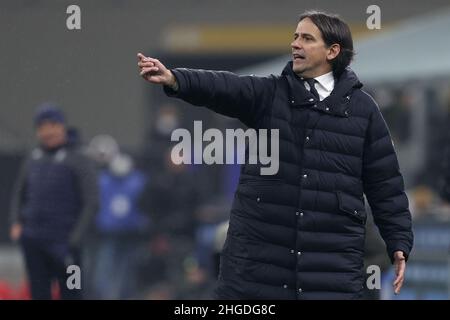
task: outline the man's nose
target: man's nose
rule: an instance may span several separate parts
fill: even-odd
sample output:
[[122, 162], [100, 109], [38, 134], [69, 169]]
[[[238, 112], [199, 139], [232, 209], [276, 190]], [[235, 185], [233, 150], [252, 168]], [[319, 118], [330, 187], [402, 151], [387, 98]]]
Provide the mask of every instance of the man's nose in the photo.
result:
[[296, 40], [295, 40], [291, 42], [291, 47], [295, 49], [299, 49], [300, 47], [300, 45], [298, 41]]

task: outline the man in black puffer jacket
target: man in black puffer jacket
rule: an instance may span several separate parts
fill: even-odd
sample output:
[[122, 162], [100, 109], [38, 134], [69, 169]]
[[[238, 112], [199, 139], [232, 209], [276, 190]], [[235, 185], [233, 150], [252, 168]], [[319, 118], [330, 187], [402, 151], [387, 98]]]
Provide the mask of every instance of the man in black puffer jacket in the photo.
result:
[[287, 64], [280, 76], [261, 77], [236, 75], [228, 72], [182, 69], [169, 70], [158, 60], [138, 54], [140, 73], [147, 81], [164, 85], [166, 93], [198, 106], [205, 106], [219, 113], [240, 119], [247, 127], [259, 129], [279, 129], [279, 172], [270, 177], [260, 175], [260, 165], [244, 164], [231, 213], [229, 228], [221, 259], [221, 267], [216, 296], [220, 299], [354, 299], [361, 298], [364, 282], [363, 262], [366, 214], [363, 194], [365, 194], [372, 209], [375, 221], [386, 244], [389, 257], [396, 267], [395, 292], [399, 292], [403, 282], [406, 262], [413, 244], [411, 218], [396, 155], [389, 132], [378, 107], [372, 98], [361, 89], [362, 85], [353, 71], [348, 66], [353, 58], [353, 44], [349, 27], [336, 16], [318, 12], [307, 12], [301, 15], [291, 47], [294, 60]]

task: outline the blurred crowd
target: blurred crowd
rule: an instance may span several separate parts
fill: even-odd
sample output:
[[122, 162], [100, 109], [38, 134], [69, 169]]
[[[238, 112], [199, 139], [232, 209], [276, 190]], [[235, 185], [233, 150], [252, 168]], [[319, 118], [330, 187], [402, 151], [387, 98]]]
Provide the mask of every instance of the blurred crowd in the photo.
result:
[[[36, 124], [39, 147], [31, 152], [31, 160], [38, 151], [48, 152], [57, 163], [62, 151], [71, 150], [81, 153], [95, 165], [96, 182], [98, 189], [98, 209], [76, 246], [81, 255], [80, 260], [82, 275], [82, 298], [89, 299], [209, 299], [218, 271], [218, 254], [225, 239], [229, 200], [236, 183], [220, 177], [221, 173], [238, 178], [239, 166], [231, 166], [224, 172], [217, 167], [206, 168], [201, 166], [175, 165], [171, 159], [171, 146], [170, 138], [172, 131], [180, 125], [178, 111], [172, 106], [164, 106], [159, 109], [149, 136], [148, 147], [143, 153], [137, 154], [123, 150], [112, 136], [105, 134], [98, 135], [85, 142], [80, 131], [63, 120], [58, 108], [53, 107], [43, 113], [52, 126], [61, 126], [65, 128], [67, 141], [60, 146], [50, 148], [44, 145], [45, 138], [40, 134], [40, 124]], [[42, 241], [47, 235], [35, 237], [35, 231], [44, 229], [44, 233], [53, 234], [57, 224], [44, 226], [40, 225], [26, 228], [19, 224], [19, 231], [15, 227], [20, 219], [12, 218], [11, 239], [21, 242], [29, 278], [38, 273], [43, 274], [42, 265], [48, 257], [57, 259], [60, 254], [55, 254], [50, 240], [57, 243], [61, 238], [61, 243], [65, 242], [65, 236]], [[59, 167], [48, 165], [35, 169], [26, 156], [23, 164], [28, 164], [26, 172], [31, 173], [23, 181], [28, 181], [30, 177], [36, 177], [32, 170], [47, 170], [47, 176], [36, 179], [66, 179], [57, 173]], [[33, 211], [26, 206], [17, 210], [17, 199], [13, 199], [12, 211]], [[27, 282], [21, 284], [21, 298], [31, 297], [24, 294]], [[26, 191], [13, 191], [13, 198], [21, 197]], [[39, 247], [26, 245], [27, 242], [44, 243]], [[65, 298], [64, 292], [56, 290], [56, 297]], [[37, 188], [44, 188], [45, 183], [36, 182]], [[42, 254], [40, 258], [37, 252], [49, 251], [50, 255]], [[8, 284], [0, 281], [0, 287], [8, 288]], [[69, 239], [70, 254], [74, 246]], [[35, 116], [41, 117], [40, 107]], [[64, 187], [65, 182], [61, 181], [59, 187]], [[51, 296], [55, 297], [54, 285]], [[3, 296], [8, 297], [6, 288]], [[50, 133], [46, 139], [52, 140]]]
[[[85, 291], [85, 298], [92, 299], [209, 299], [218, 273], [218, 262], [217, 253], [225, 238], [216, 239], [222, 224], [227, 218], [229, 204], [225, 199], [220, 179], [213, 178], [219, 168], [208, 170], [201, 166], [175, 165], [171, 159], [171, 151], [170, 134], [180, 125], [177, 110], [172, 106], [164, 106], [159, 111], [148, 145], [148, 149], [144, 154], [131, 156], [122, 151], [113, 137], [106, 135], [95, 136], [86, 147], [86, 153], [97, 163], [99, 175], [100, 197], [100, 209], [85, 247], [84, 269], [88, 288]], [[132, 190], [124, 190], [130, 180], [140, 180], [139, 187]], [[119, 198], [129, 191], [132, 193], [128, 200]], [[125, 214], [127, 207], [134, 207], [136, 211], [133, 218], [131, 210]]]

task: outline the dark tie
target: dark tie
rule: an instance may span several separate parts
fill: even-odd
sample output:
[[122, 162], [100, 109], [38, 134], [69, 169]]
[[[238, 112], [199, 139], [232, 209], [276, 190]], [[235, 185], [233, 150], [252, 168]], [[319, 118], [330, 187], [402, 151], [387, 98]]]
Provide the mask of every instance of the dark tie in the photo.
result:
[[316, 80], [311, 78], [307, 79], [305, 77], [304, 81], [307, 82], [310, 88], [310, 92], [319, 100], [320, 100], [319, 95], [315, 87], [315, 84]]

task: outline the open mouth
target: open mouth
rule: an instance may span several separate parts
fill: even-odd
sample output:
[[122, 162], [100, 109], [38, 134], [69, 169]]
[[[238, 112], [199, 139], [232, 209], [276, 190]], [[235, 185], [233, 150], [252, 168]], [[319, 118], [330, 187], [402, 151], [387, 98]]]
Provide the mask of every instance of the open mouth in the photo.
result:
[[293, 53], [293, 60], [296, 61], [301, 61], [305, 60], [305, 56], [304, 55], [295, 53], [294, 55]]

